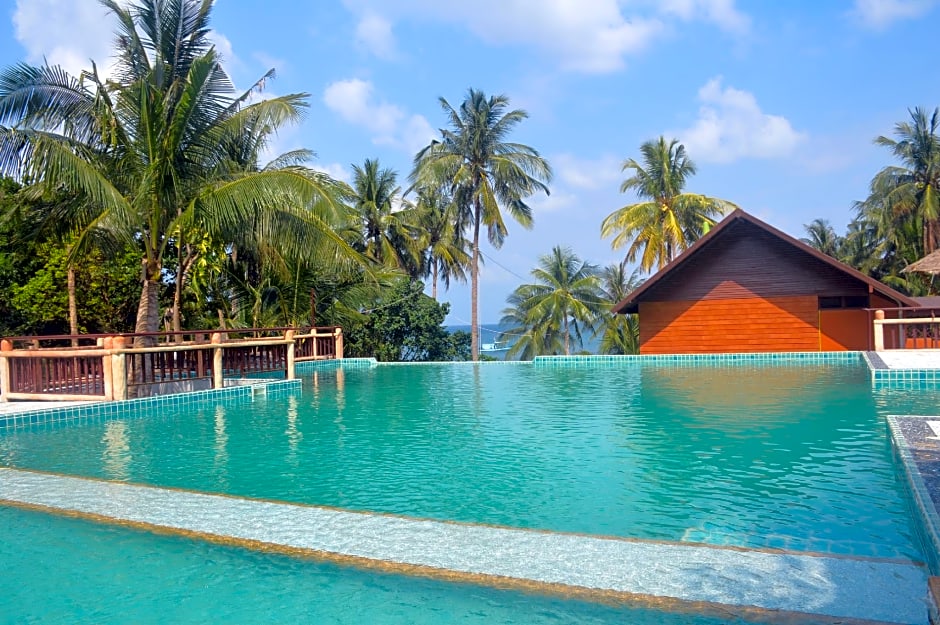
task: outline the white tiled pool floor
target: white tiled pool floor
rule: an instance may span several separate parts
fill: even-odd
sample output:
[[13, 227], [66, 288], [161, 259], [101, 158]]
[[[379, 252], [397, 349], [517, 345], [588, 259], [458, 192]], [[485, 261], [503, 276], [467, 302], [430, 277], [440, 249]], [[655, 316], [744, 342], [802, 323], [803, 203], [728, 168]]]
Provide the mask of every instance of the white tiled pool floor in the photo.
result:
[[227, 540], [237, 544], [276, 546], [326, 557], [331, 555], [395, 564], [483, 579], [510, 579], [650, 597], [828, 616], [833, 618], [900, 623], [927, 623], [927, 577], [922, 565], [894, 560], [855, 558], [781, 551], [732, 549], [676, 543], [651, 542], [423, 520], [255, 500], [0, 468], [0, 502], [22, 505]]

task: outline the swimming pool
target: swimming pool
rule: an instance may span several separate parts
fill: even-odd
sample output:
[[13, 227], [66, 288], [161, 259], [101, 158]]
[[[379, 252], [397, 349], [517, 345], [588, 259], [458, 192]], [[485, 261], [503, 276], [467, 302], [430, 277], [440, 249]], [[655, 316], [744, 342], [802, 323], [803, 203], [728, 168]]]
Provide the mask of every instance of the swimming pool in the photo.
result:
[[470, 523], [647, 539], [921, 561], [922, 557], [888, 447], [883, 417], [887, 412], [918, 413], [932, 409], [940, 396], [935, 392], [872, 392], [869, 372], [863, 365], [798, 365], [672, 366], [634, 362], [600, 367], [573, 364], [552, 368], [520, 364], [466, 365], [388, 365], [357, 369], [320, 369], [305, 377], [302, 391], [277, 398], [218, 402], [187, 411], [157, 410], [133, 418], [12, 430], [0, 434], [0, 465], [208, 492]]

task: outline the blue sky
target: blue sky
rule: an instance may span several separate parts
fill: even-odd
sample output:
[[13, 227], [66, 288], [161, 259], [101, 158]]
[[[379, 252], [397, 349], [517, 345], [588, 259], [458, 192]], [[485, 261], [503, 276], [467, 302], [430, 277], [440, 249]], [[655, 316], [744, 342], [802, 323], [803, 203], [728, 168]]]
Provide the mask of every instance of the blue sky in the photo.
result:
[[[638, 156], [638, 145], [661, 134], [682, 140], [699, 170], [687, 190], [725, 198], [796, 237], [814, 217], [827, 218], [841, 232], [852, 216], [852, 202], [863, 199], [872, 176], [892, 158], [871, 140], [908, 117], [907, 108], [940, 106], [935, 23], [940, 15], [940, 0], [792, 0], [785, 2], [734, 0], [477, 0], [471, 3], [436, 0], [269, 0], [262, 5], [242, 0], [218, 0], [213, 15], [214, 38], [238, 87], [246, 88], [271, 67], [278, 77], [267, 85], [268, 94], [309, 93], [310, 108], [304, 124], [281, 133], [272, 152], [307, 146], [318, 154], [316, 166], [348, 180], [352, 165], [370, 157], [398, 170], [404, 185], [414, 151], [428, 142], [445, 122], [438, 103], [439, 96], [457, 106], [469, 87], [509, 95], [513, 106], [526, 109], [531, 116], [512, 138], [537, 148], [556, 170], [550, 197], [534, 197], [535, 228], [528, 232], [510, 221], [507, 243], [499, 250], [483, 247], [489, 261], [481, 276], [481, 321], [498, 321], [507, 296], [554, 245], [569, 246], [592, 263], [610, 264], [623, 257], [598, 235], [602, 218], [635, 198], [618, 192], [623, 159]], [[94, 0], [7, 0], [0, 24], [0, 63], [51, 61], [77, 71], [92, 58], [106, 66], [113, 25]], [[450, 324], [469, 323], [469, 287], [456, 284], [440, 298], [451, 302]]]

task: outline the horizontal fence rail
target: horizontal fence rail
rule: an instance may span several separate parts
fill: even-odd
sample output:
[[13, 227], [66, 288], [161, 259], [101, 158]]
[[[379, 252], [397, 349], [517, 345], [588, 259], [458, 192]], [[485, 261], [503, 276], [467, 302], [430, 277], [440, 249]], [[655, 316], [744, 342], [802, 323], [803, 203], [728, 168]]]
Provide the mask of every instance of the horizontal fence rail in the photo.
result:
[[929, 317], [887, 318], [884, 310], [876, 310], [874, 316], [874, 346], [876, 351], [883, 351], [887, 349], [940, 349], [940, 318], [933, 315]]
[[118, 400], [164, 393], [224, 387], [226, 378], [242, 378], [275, 373], [294, 379], [296, 362], [306, 360], [339, 359], [343, 358], [343, 335], [340, 327], [313, 328], [262, 328], [139, 334], [36, 337], [13, 337], [0, 341], [0, 400]]

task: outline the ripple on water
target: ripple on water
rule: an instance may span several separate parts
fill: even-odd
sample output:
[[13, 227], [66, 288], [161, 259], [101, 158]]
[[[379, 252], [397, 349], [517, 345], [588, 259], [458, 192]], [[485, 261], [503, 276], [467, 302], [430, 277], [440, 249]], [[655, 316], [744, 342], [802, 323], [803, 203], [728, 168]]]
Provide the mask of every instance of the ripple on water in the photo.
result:
[[302, 394], [201, 407], [185, 414], [163, 413], [117, 422], [6, 432], [0, 436], [0, 464], [247, 496], [463, 521], [667, 540], [692, 540], [746, 546], [813, 545], [839, 553], [918, 557], [881, 419], [884, 412], [924, 412], [937, 403], [937, 393], [872, 393], [866, 369], [852, 366], [594, 367], [471, 366], [416, 365], [319, 372], [305, 377]]

